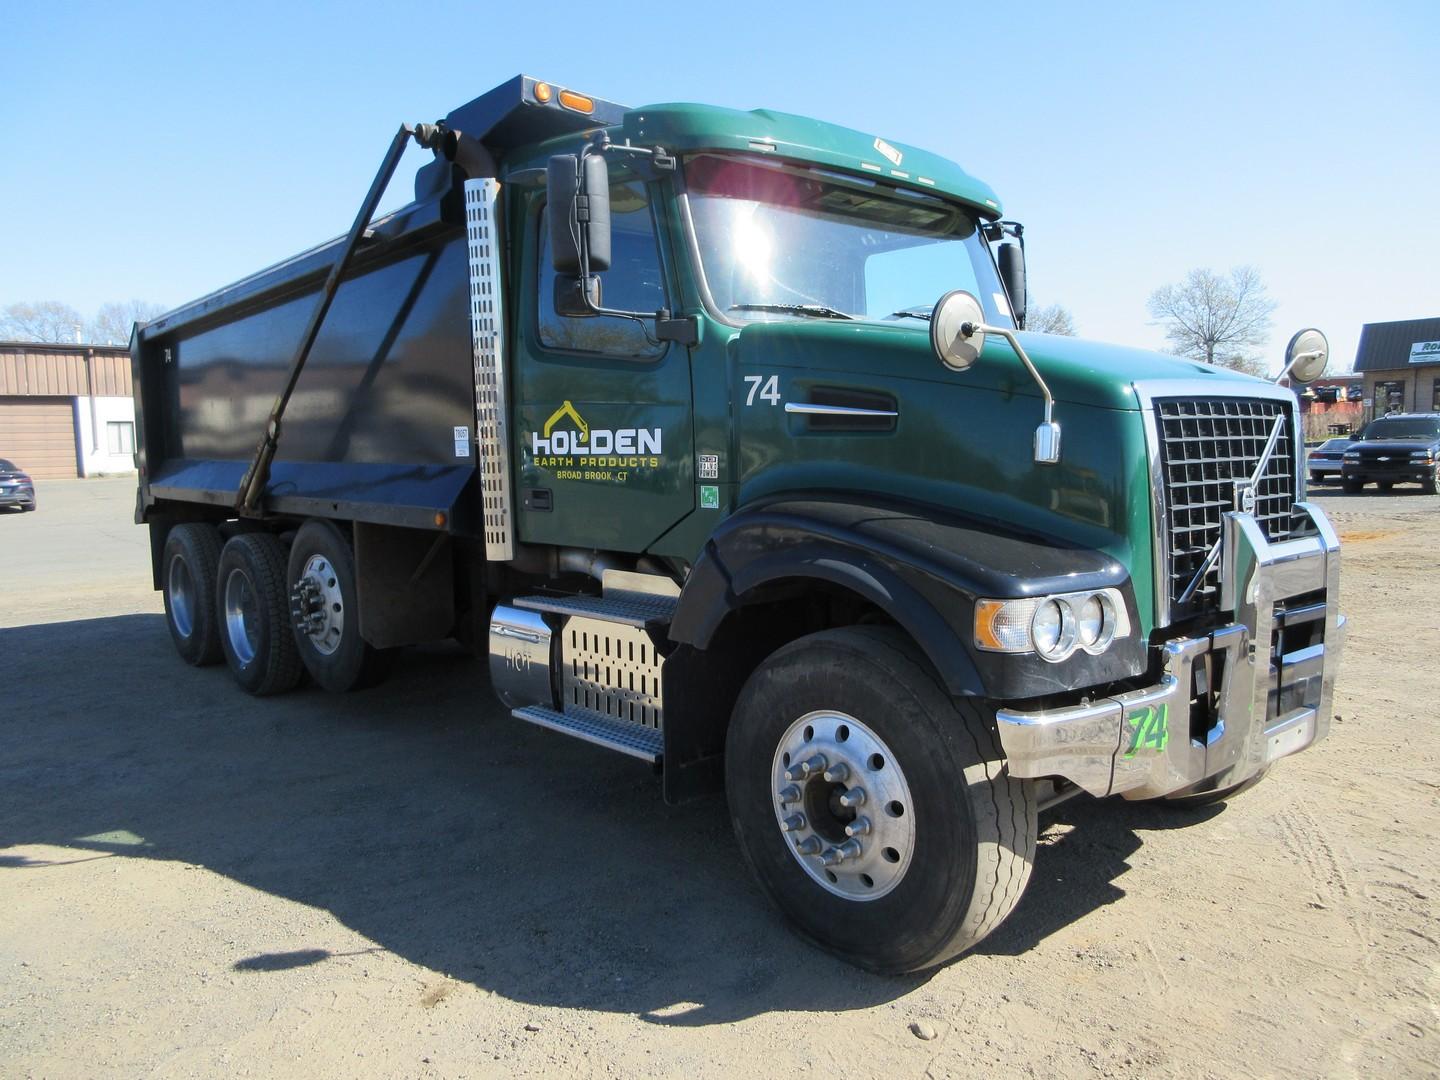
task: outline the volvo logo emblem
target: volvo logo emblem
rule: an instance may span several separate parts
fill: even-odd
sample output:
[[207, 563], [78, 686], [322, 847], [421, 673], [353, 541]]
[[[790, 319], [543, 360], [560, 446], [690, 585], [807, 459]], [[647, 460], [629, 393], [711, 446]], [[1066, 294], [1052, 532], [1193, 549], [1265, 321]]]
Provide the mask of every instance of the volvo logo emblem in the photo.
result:
[[1253, 485], [1244, 481], [1237, 481], [1235, 485], [1234, 502], [1236, 510], [1248, 514], [1254, 514], [1257, 504], [1257, 497]]

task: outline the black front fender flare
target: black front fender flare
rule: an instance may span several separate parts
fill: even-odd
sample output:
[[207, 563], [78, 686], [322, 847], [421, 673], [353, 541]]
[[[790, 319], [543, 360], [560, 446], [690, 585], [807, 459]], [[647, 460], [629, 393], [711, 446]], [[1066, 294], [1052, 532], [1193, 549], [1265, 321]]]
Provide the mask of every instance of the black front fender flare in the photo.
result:
[[671, 639], [704, 651], [728, 615], [769, 584], [799, 579], [821, 581], [848, 589], [881, 609], [915, 640], [952, 695], [1016, 700], [1129, 678], [1145, 671], [1145, 646], [1137, 637], [1119, 643], [1097, 658], [1080, 653], [1061, 664], [1048, 664], [1038, 657], [994, 654], [973, 647], [974, 600], [978, 597], [1014, 598], [1094, 588], [1120, 588], [1136, 627], [1133, 592], [1125, 569], [1107, 554], [1056, 539], [1011, 530], [994, 522], [945, 516], [929, 510], [810, 497], [774, 501], [741, 510], [715, 531], [687, 579], [670, 632]]

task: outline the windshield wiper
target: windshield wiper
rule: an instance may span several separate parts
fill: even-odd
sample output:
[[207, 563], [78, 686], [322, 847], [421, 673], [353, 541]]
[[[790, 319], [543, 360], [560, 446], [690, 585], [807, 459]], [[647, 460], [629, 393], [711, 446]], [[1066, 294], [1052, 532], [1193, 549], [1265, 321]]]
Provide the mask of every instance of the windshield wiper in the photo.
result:
[[896, 319], [903, 318], [912, 318], [930, 322], [933, 313], [927, 312], [918, 312], [905, 310], [893, 312], [886, 318]]
[[752, 311], [802, 315], [807, 317], [853, 320], [856, 316], [822, 305], [800, 304], [742, 303], [729, 305], [729, 311]]

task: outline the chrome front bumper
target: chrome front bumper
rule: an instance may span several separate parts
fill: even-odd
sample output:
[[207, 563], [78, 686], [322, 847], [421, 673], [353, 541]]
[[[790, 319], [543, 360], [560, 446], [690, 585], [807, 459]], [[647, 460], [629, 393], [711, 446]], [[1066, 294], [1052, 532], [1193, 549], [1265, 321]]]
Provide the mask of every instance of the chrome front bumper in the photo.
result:
[[[1163, 644], [1162, 676], [1156, 685], [1071, 706], [1030, 712], [998, 710], [998, 730], [1012, 775], [1022, 778], [1063, 777], [1095, 796], [1122, 794], [1135, 800], [1190, 790], [1215, 790], [1239, 784], [1275, 760], [1307, 748], [1328, 733], [1334, 682], [1343, 644], [1345, 620], [1339, 613], [1339, 542], [1324, 513], [1311, 504], [1298, 503], [1295, 511], [1311, 518], [1316, 535], [1270, 544], [1250, 514], [1227, 513], [1222, 554], [1221, 610], [1232, 613], [1234, 622], [1200, 636], [1180, 638]], [[1278, 620], [1324, 620], [1319, 642], [1287, 653], [1271, 653]], [[1192, 733], [1192, 701], [1202, 694], [1214, 704], [1214, 724], [1201, 737]], [[1319, 592], [1324, 599], [1287, 609], [1285, 602]]]

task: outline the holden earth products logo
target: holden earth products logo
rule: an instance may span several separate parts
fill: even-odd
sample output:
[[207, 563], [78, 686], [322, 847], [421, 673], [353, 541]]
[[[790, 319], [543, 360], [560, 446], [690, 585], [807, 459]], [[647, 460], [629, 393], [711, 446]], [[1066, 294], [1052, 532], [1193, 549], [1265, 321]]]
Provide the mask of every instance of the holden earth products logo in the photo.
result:
[[592, 428], [568, 399], [551, 414], [539, 432], [530, 432], [530, 447], [534, 466], [555, 470], [556, 479], [626, 481], [630, 469], [659, 468], [663, 451], [663, 433], [661, 428]]

